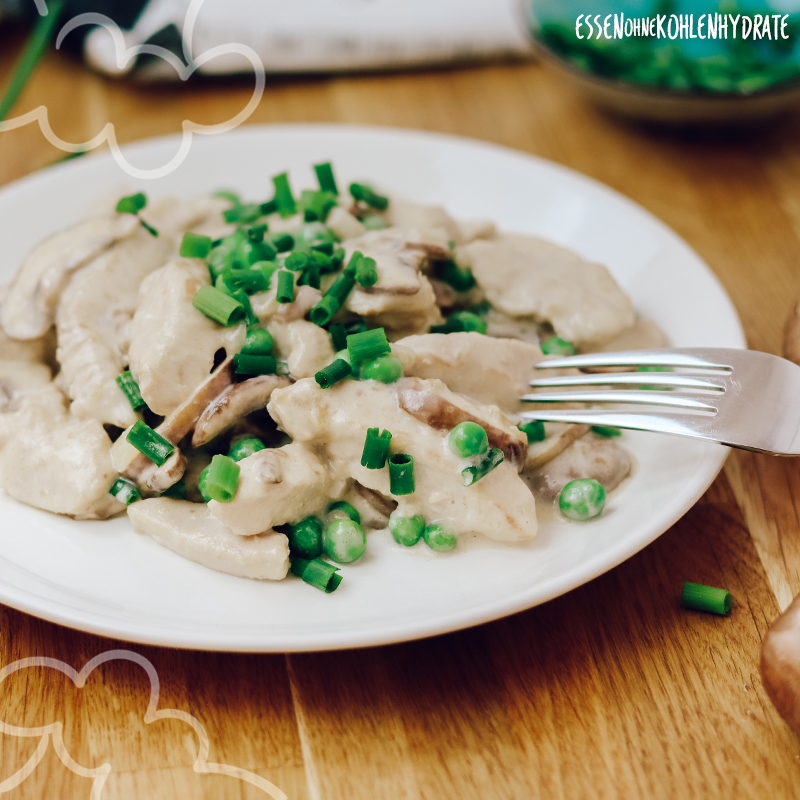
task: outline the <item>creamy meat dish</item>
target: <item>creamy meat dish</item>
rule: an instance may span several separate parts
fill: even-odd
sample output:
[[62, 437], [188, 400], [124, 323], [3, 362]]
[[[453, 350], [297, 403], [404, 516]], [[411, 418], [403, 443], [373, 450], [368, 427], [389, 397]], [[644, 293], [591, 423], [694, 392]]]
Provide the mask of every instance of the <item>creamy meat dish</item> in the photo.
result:
[[273, 200], [246, 204], [228, 192], [186, 200], [168, 198], [149, 203], [141, 193], [96, 206], [84, 219], [36, 245], [0, 298], [0, 481], [7, 495], [29, 505], [85, 521], [127, 513], [135, 529], [194, 562], [239, 577], [279, 580], [292, 571], [327, 592], [339, 585], [336, 563], [356, 562], [367, 545], [366, 531], [389, 528], [398, 544], [446, 552], [471, 533], [508, 543], [529, 540], [537, 533], [537, 504], [557, 504], [566, 519], [588, 519], [602, 512], [603, 498], [629, 474], [632, 460], [612, 429], [520, 422], [533, 364], [555, 353], [664, 345], [656, 326], [636, 318], [631, 302], [605, 267], [537, 237], [499, 233], [491, 222], [454, 220], [445, 210], [383, 195], [361, 183], [340, 194], [330, 164], [316, 165], [319, 187], [294, 196], [285, 175], [276, 176]]

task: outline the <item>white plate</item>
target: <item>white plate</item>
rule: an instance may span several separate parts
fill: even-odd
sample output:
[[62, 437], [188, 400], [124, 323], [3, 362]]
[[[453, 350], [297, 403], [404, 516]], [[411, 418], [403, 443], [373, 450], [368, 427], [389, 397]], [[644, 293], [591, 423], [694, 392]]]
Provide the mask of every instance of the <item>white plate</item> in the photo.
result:
[[[691, 507], [716, 476], [728, 451], [719, 446], [647, 434], [623, 435], [638, 463], [636, 474], [611, 496], [603, 518], [585, 525], [565, 524], [545, 512], [537, 539], [524, 546], [465, 546], [446, 556], [435, 556], [421, 544], [409, 551], [394, 544], [387, 532], [370, 534], [368, 553], [359, 564], [343, 568], [344, 582], [329, 596], [293, 579], [277, 583], [249, 581], [219, 574], [183, 559], [133, 530], [126, 518], [103, 522], [74, 522], [0, 497], [0, 602], [65, 625], [126, 640], [179, 647], [244, 651], [303, 651], [383, 644], [438, 634], [495, 619], [549, 600], [609, 570], [651, 542]], [[701, 259], [674, 233], [644, 210], [607, 188], [563, 167], [517, 152], [469, 140], [417, 132], [355, 127], [305, 125], [252, 127], [214, 138], [197, 137], [188, 160], [173, 174], [141, 187], [153, 196], [170, 193], [184, 196], [229, 186], [256, 200], [271, 195], [271, 175], [289, 168], [294, 188], [315, 186], [311, 164], [331, 159], [341, 183], [367, 177], [383, 188], [418, 201], [444, 204], [456, 217], [491, 217], [505, 230], [539, 234], [608, 265], [642, 314], [657, 322], [676, 346], [746, 346], [742, 330], [729, 298]], [[29, 249], [45, 235], [70, 223], [98, 196], [128, 181], [109, 155], [85, 157], [38, 173], [0, 190], [0, 237], [4, 252], [2, 281], [8, 280]], [[130, 145], [125, 154], [139, 168], [166, 163], [178, 149], [177, 136]]]

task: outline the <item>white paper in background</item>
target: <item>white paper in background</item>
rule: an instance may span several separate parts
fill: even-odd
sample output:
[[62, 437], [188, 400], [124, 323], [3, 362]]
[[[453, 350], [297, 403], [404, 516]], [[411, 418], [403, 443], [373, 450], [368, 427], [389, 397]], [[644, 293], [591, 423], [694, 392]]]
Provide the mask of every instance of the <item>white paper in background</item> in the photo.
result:
[[[394, 68], [530, 53], [530, 46], [525, 30], [520, 0], [203, 0], [190, 46], [195, 57], [215, 46], [233, 42], [249, 46], [260, 56], [267, 72], [310, 72]], [[173, 22], [182, 31], [189, 0], [152, 0], [132, 31], [123, 34], [128, 47], [143, 43], [153, 34]], [[106, 73], [121, 74], [115, 60], [113, 44], [107, 31], [98, 28], [87, 37], [84, 53], [92, 66]], [[225, 54], [207, 63], [198, 71], [214, 75], [251, 70], [249, 62], [237, 54]], [[152, 77], [177, 78], [173, 70], [164, 63], [148, 68]]]

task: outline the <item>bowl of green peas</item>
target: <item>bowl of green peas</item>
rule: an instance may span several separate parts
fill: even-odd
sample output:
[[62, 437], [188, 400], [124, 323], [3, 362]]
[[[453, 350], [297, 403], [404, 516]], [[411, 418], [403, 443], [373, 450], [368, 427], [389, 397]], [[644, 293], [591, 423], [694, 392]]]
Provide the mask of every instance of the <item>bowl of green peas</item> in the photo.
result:
[[719, 124], [765, 120], [795, 109], [800, 102], [800, 12], [799, 3], [787, 0], [599, 0], [587, 3], [580, 0], [522, 0], [528, 26], [539, 55], [558, 70], [594, 102], [621, 115], [651, 122], [679, 124]]

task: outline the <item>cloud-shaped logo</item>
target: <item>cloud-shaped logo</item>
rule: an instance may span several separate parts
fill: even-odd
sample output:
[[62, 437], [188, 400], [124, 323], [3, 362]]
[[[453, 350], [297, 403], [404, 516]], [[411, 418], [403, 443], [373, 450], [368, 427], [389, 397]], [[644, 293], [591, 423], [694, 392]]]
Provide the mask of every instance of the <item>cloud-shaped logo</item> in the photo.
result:
[[[43, 105], [27, 113], [0, 123], [0, 133], [37, 122], [43, 134], [51, 144], [65, 152], [76, 154], [95, 149], [107, 141], [117, 165], [131, 177], [138, 180], [156, 179], [168, 175], [183, 163], [190, 150], [194, 134], [213, 135], [224, 133], [237, 127], [250, 117], [257, 107], [263, 94], [266, 81], [264, 65], [257, 53], [252, 48], [240, 43], [226, 43], [209, 49], [195, 58], [192, 53], [194, 29], [203, 0], [190, 0], [182, 28], [184, 61], [168, 49], [158, 45], [146, 43], [128, 47], [123, 32], [115, 22], [105, 15], [94, 13], [79, 14], [68, 21], [60, 30], [56, 40], [56, 48], [60, 48], [65, 37], [73, 30], [86, 25], [99, 26], [105, 29], [111, 37], [114, 48], [117, 68], [122, 72], [140, 55], [148, 55], [160, 58], [173, 67], [182, 81], [187, 81], [195, 71], [211, 60], [224, 55], [237, 54], [250, 60], [256, 78], [253, 94], [243, 110], [227, 121], [214, 125], [203, 125], [187, 120], [182, 121], [182, 140], [178, 152], [168, 163], [153, 169], [141, 169], [130, 164], [120, 151], [113, 123], [108, 123], [98, 135], [83, 143], [67, 142], [56, 135], [50, 125], [48, 109]], [[35, 0], [38, 12], [44, 17], [49, 13], [44, 0]]]
[[[143, 718], [146, 724], [165, 719], [179, 720], [192, 728], [199, 742], [198, 753], [193, 765], [194, 772], [231, 777], [252, 785], [276, 800], [287, 800], [287, 796], [279, 789], [261, 776], [240, 768], [208, 761], [209, 739], [203, 724], [189, 713], [175, 709], [158, 709], [160, 685], [155, 667], [147, 658], [133, 651], [119, 649], [104, 652], [90, 660], [79, 672], [63, 661], [45, 657], [30, 657], [13, 662], [0, 670], [0, 685], [13, 674], [29, 668], [44, 667], [56, 670], [67, 676], [77, 689], [82, 689], [91, 673], [102, 664], [112, 661], [130, 661], [146, 670], [150, 683], [150, 698]], [[47, 752], [50, 740], [60, 761], [70, 770], [81, 777], [93, 779], [89, 800], [101, 800], [106, 780], [113, 770], [112, 764], [104, 763], [97, 767], [85, 767], [74, 760], [68, 752], [63, 740], [63, 723], [59, 721], [39, 727], [19, 727], [0, 720], [0, 733], [20, 738], [39, 738], [38, 745], [24, 765], [11, 776], [0, 782], [0, 795], [13, 790], [34, 772]]]

